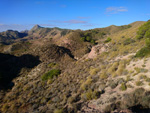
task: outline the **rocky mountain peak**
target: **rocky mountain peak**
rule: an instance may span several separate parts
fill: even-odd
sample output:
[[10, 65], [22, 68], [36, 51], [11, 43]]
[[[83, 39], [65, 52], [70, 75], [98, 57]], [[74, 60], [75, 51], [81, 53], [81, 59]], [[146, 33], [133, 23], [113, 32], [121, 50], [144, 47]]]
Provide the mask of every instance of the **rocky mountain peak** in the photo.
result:
[[31, 30], [33, 31], [43, 27], [39, 26], [41, 25], [36, 24]]

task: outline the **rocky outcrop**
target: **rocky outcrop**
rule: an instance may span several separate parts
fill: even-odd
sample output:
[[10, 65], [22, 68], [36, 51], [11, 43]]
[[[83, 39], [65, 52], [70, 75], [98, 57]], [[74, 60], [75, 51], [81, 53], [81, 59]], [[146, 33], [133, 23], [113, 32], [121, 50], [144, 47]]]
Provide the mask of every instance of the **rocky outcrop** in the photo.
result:
[[93, 46], [89, 54], [88, 53], [88, 58], [92, 58], [91, 59], [96, 57], [97, 55], [102, 53], [103, 52], [107, 52], [109, 46], [105, 44], [101, 44], [99, 45]]

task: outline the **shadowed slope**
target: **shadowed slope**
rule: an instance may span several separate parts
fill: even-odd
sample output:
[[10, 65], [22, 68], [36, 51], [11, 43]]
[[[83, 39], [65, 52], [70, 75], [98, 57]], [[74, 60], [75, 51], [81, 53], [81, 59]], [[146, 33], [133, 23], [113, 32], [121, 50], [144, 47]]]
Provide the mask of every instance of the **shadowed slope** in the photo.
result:
[[4, 54], [0, 53], [0, 65], [1, 79], [0, 77], [1, 84], [0, 82], [1, 86], [7, 87], [12, 80], [13, 79], [18, 76], [19, 73], [22, 68], [32, 68], [39, 64], [40, 63], [39, 58], [28, 54], [20, 56], [21, 57], [12, 56], [14, 55]]

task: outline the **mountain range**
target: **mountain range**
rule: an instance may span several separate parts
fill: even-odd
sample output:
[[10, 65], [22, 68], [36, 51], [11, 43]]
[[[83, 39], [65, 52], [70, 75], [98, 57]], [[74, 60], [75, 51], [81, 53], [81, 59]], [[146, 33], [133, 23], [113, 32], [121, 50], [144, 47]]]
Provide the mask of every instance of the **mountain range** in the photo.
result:
[[150, 21], [138, 21], [127, 25], [117, 26], [113, 25], [103, 28], [98, 28], [87, 30], [79, 30], [63, 29], [55, 27], [56, 28], [47, 28], [36, 25], [30, 30], [21, 32], [10, 30], [0, 33], [0, 112], [5, 113], [13, 112], [14, 113], [29, 113], [27, 112], [36, 113], [110, 113], [148, 113], [150, 109], [150, 67], [149, 63], [150, 59]]

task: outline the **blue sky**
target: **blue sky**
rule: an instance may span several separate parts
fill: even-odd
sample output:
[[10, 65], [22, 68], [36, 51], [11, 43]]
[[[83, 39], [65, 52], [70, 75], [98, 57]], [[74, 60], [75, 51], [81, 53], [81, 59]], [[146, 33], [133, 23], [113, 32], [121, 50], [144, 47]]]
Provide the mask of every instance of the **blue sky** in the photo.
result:
[[82, 30], [97, 28], [105, 27], [111, 25], [123, 25], [131, 23], [135, 21], [146, 21], [150, 19], [150, 0], [0, 0], [0, 31], [4, 31], [8, 29], [19, 30], [19, 31], [27, 29], [31, 29], [35, 24], [38, 24], [45, 27], [56, 27], [72, 29], [84, 29]]

